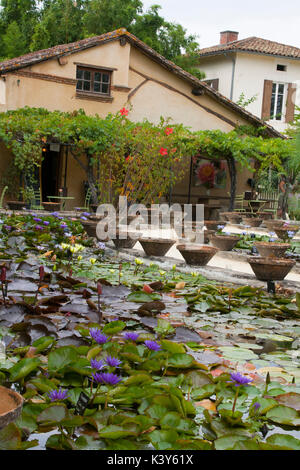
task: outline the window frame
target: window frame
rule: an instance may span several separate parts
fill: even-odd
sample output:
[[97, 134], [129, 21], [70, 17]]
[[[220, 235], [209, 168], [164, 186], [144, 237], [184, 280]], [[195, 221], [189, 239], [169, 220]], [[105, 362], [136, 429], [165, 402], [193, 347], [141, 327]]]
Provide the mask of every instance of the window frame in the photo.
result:
[[[82, 64], [76, 64], [76, 94], [81, 96], [86, 95], [90, 96], [107, 98], [111, 98], [112, 76], [113, 69], [108, 69], [104, 67], [103, 68], [99, 67], [94, 67]], [[109, 76], [109, 80], [107, 83], [105, 82], [96, 80], [96, 82], [100, 83], [100, 88], [102, 84], [108, 84], [108, 91], [107, 93], [100, 91], [95, 91], [94, 88], [95, 78], [95, 73], [105, 74]], [[77, 86], [79, 80], [86, 81], [90, 82], [90, 90], [78, 89]], [[77, 74], [79, 70], [84, 71], [90, 72], [90, 80], [86, 80], [77, 78]]]
[[[286, 83], [282, 82], [273, 81], [272, 84], [271, 100], [270, 107], [270, 121], [277, 122], [284, 122], [285, 118], [286, 111], [286, 107], [287, 91], [288, 87]], [[282, 105], [280, 116], [280, 119], [276, 119], [277, 113], [276, 109], [277, 111], [279, 92], [279, 86], [283, 84]], [[272, 111], [272, 99], [274, 94], [273, 91], [273, 86], [276, 85], [275, 98], [273, 114], [271, 111]]]

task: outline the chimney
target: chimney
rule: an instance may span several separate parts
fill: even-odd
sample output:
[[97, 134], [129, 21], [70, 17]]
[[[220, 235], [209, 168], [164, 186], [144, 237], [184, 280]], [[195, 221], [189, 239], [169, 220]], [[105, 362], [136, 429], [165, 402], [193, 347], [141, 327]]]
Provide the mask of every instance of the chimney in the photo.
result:
[[238, 38], [239, 32], [229, 31], [225, 31], [220, 33], [220, 44], [227, 44], [234, 41], [238, 40]]

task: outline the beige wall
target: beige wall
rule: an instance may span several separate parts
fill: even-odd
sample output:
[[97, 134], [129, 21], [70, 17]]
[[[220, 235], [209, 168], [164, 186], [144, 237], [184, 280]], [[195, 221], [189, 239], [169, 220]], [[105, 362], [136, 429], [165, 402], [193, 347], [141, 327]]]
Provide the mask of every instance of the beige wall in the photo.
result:
[[[65, 65], [61, 65], [57, 59], [50, 59], [41, 63], [23, 69], [18, 73], [6, 73], [5, 87], [0, 88], [0, 111], [15, 109], [26, 106], [33, 107], [44, 107], [51, 111], [55, 110], [72, 111], [82, 108], [90, 115], [98, 114], [103, 117], [110, 113], [118, 112], [125, 104], [130, 110], [129, 119], [137, 122], [145, 118], [155, 123], [159, 122], [161, 116], [169, 118], [171, 123], [181, 123], [193, 130], [218, 129], [228, 133], [237, 124], [244, 124], [248, 123], [241, 116], [207, 95], [197, 96], [192, 95], [192, 85], [150, 58], [139, 50], [128, 43], [122, 47], [118, 40], [96, 47], [68, 55]], [[112, 85], [122, 87], [129, 87], [121, 90], [112, 90], [112, 102], [95, 101], [76, 97], [75, 83], [70, 81], [76, 78], [76, 63], [114, 68], [112, 79]], [[84, 201], [83, 192], [83, 183], [85, 176], [83, 171], [73, 157], [69, 155], [67, 180], [68, 194], [77, 198], [66, 207], [82, 205]], [[187, 192], [189, 164], [185, 178], [174, 191], [179, 192]], [[56, 77], [63, 78], [63, 84], [55, 81]], [[27, 76], [23, 76], [22, 72], [28, 72]], [[1, 153], [1, 161], [6, 157]], [[64, 185], [62, 180], [60, 186]]]

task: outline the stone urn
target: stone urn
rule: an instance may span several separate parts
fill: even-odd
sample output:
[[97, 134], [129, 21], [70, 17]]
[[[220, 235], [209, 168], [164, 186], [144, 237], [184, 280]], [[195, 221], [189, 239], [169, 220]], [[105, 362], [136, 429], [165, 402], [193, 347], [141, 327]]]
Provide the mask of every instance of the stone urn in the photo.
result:
[[240, 213], [236, 212], [228, 212], [226, 216], [227, 216], [228, 220], [233, 224], [240, 224], [242, 221], [242, 215]]
[[[290, 225], [274, 228], [274, 230], [279, 239], [285, 240], [292, 239], [296, 235], [300, 228], [300, 226], [296, 225], [294, 225], [288, 224]], [[294, 235], [290, 236], [292, 232], [293, 234]]]
[[156, 256], [160, 257], [164, 256], [175, 243], [175, 240], [171, 239], [157, 238], [139, 238], [139, 241], [143, 248], [147, 256]]
[[287, 243], [269, 242], [256, 242], [254, 245], [257, 249], [261, 257], [272, 258], [284, 258], [285, 256], [286, 251], [291, 247], [291, 245]]
[[225, 235], [213, 234], [211, 235], [210, 236], [210, 241], [214, 247], [215, 247], [222, 251], [230, 251], [233, 249], [240, 239], [240, 237], [239, 236], [231, 235]]
[[264, 220], [264, 224], [270, 232], [275, 230], [275, 228], [279, 228], [279, 227], [283, 226], [286, 221], [282, 220], [276, 220], [273, 219], [269, 220]]
[[247, 260], [251, 267], [257, 279], [263, 281], [279, 281], [283, 280], [295, 265], [296, 261], [295, 260], [283, 259], [268, 258], [258, 257], [249, 257]]
[[59, 202], [42, 202], [42, 205], [45, 211], [54, 212], [59, 212], [61, 209], [61, 203]]
[[243, 221], [245, 225], [249, 225], [251, 227], [258, 227], [262, 224], [263, 220], [262, 218], [251, 217], [249, 218], [243, 217]]
[[[132, 232], [132, 235], [135, 235], [131, 237], [131, 232], [122, 232], [117, 230], [116, 233], [116, 238], [112, 238], [112, 240], [114, 244], [117, 249], [127, 248], [128, 249], [132, 249], [136, 243], [137, 243], [138, 239], [141, 235], [140, 233]], [[122, 237], [126, 236], [126, 238]]]
[[18, 393], [6, 387], [0, 386], [0, 429], [6, 426], [10, 423], [15, 421], [20, 415], [22, 410], [23, 402], [23, 397]]
[[190, 244], [189, 245], [183, 244], [178, 244], [176, 247], [183, 257], [185, 259], [186, 263], [190, 265], [203, 266], [207, 265], [207, 264], [219, 250], [217, 248], [210, 246]]

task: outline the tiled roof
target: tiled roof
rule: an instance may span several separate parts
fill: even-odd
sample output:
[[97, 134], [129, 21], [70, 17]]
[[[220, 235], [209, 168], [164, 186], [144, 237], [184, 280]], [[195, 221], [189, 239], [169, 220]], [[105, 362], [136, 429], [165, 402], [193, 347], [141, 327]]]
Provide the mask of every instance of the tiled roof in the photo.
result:
[[221, 103], [226, 107], [234, 111], [249, 122], [256, 126], [265, 126], [267, 134], [272, 137], [276, 137], [285, 138], [282, 134], [256, 116], [249, 112], [221, 94], [205, 83], [161, 55], [146, 44], [130, 33], [124, 27], [120, 29], [98, 36], [88, 38], [67, 44], [59, 45], [47, 49], [29, 53], [19, 57], [0, 62], [0, 76], [7, 73], [23, 68], [54, 58], [56, 58], [83, 50], [112, 41], [123, 38], [132, 44], [155, 61], [179, 77], [189, 82], [193, 88], [202, 90], [213, 99]]
[[283, 57], [300, 59], [300, 48], [295, 47], [260, 38], [256, 37], [249, 37], [249, 38], [238, 40], [225, 44], [221, 44], [201, 49], [198, 52], [200, 57], [207, 56], [215, 55], [220, 53], [229, 52], [250, 52], [254, 53], [278, 56]]

